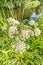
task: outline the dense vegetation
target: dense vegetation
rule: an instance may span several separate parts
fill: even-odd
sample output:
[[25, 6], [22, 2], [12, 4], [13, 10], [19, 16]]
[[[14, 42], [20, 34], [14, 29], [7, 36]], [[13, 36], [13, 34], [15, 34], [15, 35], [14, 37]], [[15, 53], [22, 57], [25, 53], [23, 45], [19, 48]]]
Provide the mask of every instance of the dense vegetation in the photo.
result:
[[[43, 65], [43, 0], [0, 0], [0, 65]], [[37, 21], [31, 20], [31, 17], [34, 12], [38, 12], [40, 14], [41, 12], [42, 15]]]

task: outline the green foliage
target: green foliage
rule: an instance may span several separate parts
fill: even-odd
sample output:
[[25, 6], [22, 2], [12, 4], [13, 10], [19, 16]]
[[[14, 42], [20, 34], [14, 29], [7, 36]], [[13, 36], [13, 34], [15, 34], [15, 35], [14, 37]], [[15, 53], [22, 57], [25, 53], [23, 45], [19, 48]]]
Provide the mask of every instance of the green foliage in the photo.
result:
[[[28, 28], [29, 24], [28, 26], [28, 22], [29, 20], [25, 18], [30, 18], [31, 14], [32, 14], [34, 9], [38, 6], [40, 5], [40, 1], [42, 1], [43, 1], [43, 0], [38, 1], [36, 0], [0, 0], [0, 65], [43, 65], [43, 18], [42, 16], [38, 22], [39, 26], [38, 26], [41, 30], [41, 35], [37, 37], [32, 36], [32, 37], [29, 38], [24, 41], [25, 43], [26, 45], [27, 43], [27, 48], [28, 48], [28, 45], [30, 45], [30, 48], [29, 49], [26, 49], [26, 51], [22, 54], [16, 53], [12, 47], [12, 43], [13, 44], [12, 42], [13, 42], [15, 41], [15, 36], [16, 38], [18, 41], [18, 37], [15, 35], [14, 39], [13, 40], [13, 41], [12, 40], [10, 37], [9, 39], [8, 32], [9, 26], [8, 22], [6, 18], [9, 18], [10, 16], [18, 20], [21, 20], [20, 25], [19, 27], [19, 25], [17, 26], [20, 32], [22, 28], [23, 29], [26, 28], [24, 29]], [[7, 26], [7, 30], [4, 31], [1, 29], [4, 24]], [[17, 34], [19, 32], [15, 33]], [[43, 4], [42, 2], [41, 3]]]
[[[42, 24], [43, 25], [43, 18], [40, 19], [40, 22], [37, 23], [39, 23], [39, 27], [41, 30], [42, 31], [41, 35], [37, 37], [31, 37], [25, 40], [25, 43], [30, 45], [30, 49], [26, 50], [23, 54], [15, 53], [15, 52], [11, 45], [12, 45], [12, 41], [7, 34], [7, 32], [6, 31], [2, 31], [1, 29], [1, 25], [2, 27], [5, 22], [9, 27], [7, 20], [3, 20], [3, 19], [0, 14], [0, 22], [1, 20], [0, 25], [0, 65], [43, 65], [43, 39], [42, 35], [43, 35], [42, 33], [43, 33], [43, 28], [42, 30], [43, 26], [42, 27], [40, 25]], [[26, 22], [25, 24], [27, 25]], [[27, 20], [26, 21], [27, 23]], [[14, 38], [14, 40], [15, 40], [15, 39]], [[4, 50], [4, 51], [3, 52], [3, 50]]]
[[[33, 12], [34, 8], [35, 8], [40, 5], [40, 2], [38, 1], [25, 0], [15, 0], [14, 1], [12, 0], [7, 1], [9, 0], [3, 0], [5, 1], [1, 0], [0, 3], [0, 12], [1, 12], [3, 17], [6, 18], [10, 17], [11, 16], [15, 18], [16, 19], [21, 20], [25, 18], [25, 16], [27, 17], [25, 14], [24, 16], [25, 13], [28, 14], [28, 12], [30, 13], [28, 16], [29, 17], [31, 13], [30, 12], [32, 10]], [[27, 12], [26, 11], [27, 9], [29, 11]]]

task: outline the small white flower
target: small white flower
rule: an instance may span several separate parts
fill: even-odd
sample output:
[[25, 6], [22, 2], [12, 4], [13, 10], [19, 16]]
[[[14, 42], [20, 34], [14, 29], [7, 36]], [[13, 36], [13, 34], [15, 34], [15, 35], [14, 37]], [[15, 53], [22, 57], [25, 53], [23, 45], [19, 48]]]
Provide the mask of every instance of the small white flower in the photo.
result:
[[15, 35], [15, 33], [17, 30], [18, 29], [14, 26], [10, 26], [9, 30], [8, 31], [9, 36], [12, 36], [14, 33]]
[[9, 34], [10, 33], [14, 34], [17, 29], [15, 26], [10, 26], [9, 30]]
[[29, 25], [34, 26], [35, 25], [35, 21], [34, 20], [30, 20], [32, 21], [29, 21]]
[[29, 30], [25, 30], [21, 31], [21, 35], [24, 39], [30, 37], [30, 28]]
[[15, 47], [15, 52], [20, 53], [20, 54], [24, 53], [24, 52], [26, 48], [26, 44], [24, 42], [18, 41], [20, 42], [16, 42], [13, 46], [14, 49]]
[[41, 34], [41, 30], [39, 28], [35, 28], [34, 30], [35, 36], [39, 36]]
[[19, 21], [15, 20], [15, 24], [20, 24]]
[[3, 31], [6, 30], [7, 30], [7, 24], [5, 22], [4, 25], [1, 27]]
[[19, 24], [19, 21], [15, 20], [15, 19], [11, 17], [6, 20], [9, 22], [9, 23], [14, 25], [15, 24]]
[[16, 20], [11, 17], [7, 19], [8, 22], [11, 23], [9, 22], [14, 22]]

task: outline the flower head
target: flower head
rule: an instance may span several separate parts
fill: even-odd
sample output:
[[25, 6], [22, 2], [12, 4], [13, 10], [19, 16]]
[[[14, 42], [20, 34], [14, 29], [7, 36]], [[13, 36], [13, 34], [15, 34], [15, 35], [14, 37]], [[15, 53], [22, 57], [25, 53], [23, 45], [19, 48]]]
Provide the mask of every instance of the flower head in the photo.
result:
[[30, 20], [32, 21], [29, 21], [29, 25], [34, 26], [35, 25], [35, 21], [34, 20]]
[[41, 30], [39, 28], [35, 28], [34, 30], [35, 36], [39, 36], [41, 34]]
[[15, 19], [11, 17], [7, 19], [8, 22], [13, 25], [15, 24], [19, 24], [19, 21], [15, 20]]
[[23, 30], [21, 31], [21, 35], [24, 39], [30, 37], [30, 29], [28, 30]]
[[15, 35], [15, 33], [17, 30], [18, 29], [14, 26], [10, 26], [9, 30], [8, 31], [9, 36], [12, 36], [14, 33]]
[[25, 50], [26, 48], [26, 44], [24, 42], [18, 41], [20, 42], [16, 42], [13, 46], [14, 49], [15, 47], [15, 52], [22, 54]]
[[37, 24], [34, 20], [30, 20], [32, 21], [29, 21], [29, 25], [34, 26], [38, 26], [38, 22]]

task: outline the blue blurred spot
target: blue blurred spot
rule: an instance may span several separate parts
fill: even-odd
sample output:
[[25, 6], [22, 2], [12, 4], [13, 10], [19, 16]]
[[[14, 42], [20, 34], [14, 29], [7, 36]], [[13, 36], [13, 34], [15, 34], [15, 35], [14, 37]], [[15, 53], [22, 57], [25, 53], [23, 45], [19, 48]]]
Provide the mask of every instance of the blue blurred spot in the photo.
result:
[[41, 14], [39, 14], [33, 13], [31, 17], [31, 20], [38, 21], [40, 18]]

